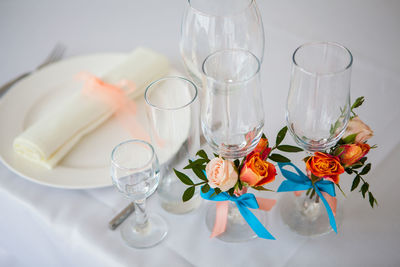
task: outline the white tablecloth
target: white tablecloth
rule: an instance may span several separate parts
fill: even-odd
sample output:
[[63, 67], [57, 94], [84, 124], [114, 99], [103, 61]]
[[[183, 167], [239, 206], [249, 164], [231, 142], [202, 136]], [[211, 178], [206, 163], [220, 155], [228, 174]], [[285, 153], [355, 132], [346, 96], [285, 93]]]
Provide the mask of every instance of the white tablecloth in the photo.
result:
[[[274, 241], [258, 240], [235, 244], [225, 243], [217, 239], [210, 239], [204, 220], [207, 203], [203, 203], [198, 211], [185, 215], [170, 215], [159, 207], [156, 195], [149, 200], [148, 210], [160, 213], [168, 221], [170, 229], [167, 239], [156, 247], [144, 250], [133, 249], [126, 246], [121, 239], [118, 231], [109, 231], [106, 224], [113, 215], [127, 203], [113, 188], [86, 190], [64, 190], [41, 186], [19, 177], [0, 164], [0, 266], [245, 266], [399, 266], [400, 212], [397, 193], [400, 182], [397, 166], [400, 158], [400, 100], [400, 36], [398, 31], [400, 24], [400, 1], [315, 1], [257, 1], [264, 20], [266, 38], [265, 60], [262, 67], [263, 93], [266, 116], [266, 131], [272, 138], [284, 123], [284, 106], [289, 83], [292, 53], [297, 46], [310, 40], [329, 40], [341, 43], [348, 47], [354, 55], [352, 82], [352, 97], [363, 95], [368, 99], [358, 113], [375, 131], [375, 137], [370, 141], [379, 145], [378, 149], [371, 151], [369, 157], [374, 163], [373, 171], [367, 176], [371, 189], [379, 202], [379, 207], [372, 210], [358, 192], [350, 193], [344, 203], [344, 220], [338, 235], [331, 234], [318, 238], [298, 237], [283, 225], [276, 208], [270, 212], [268, 228], [279, 240]], [[138, 1], [43, 1], [2, 0], [0, 4], [0, 84], [20, 73], [34, 68], [59, 40], [68, 46], [67, 56], [101, 52], [127, 52], [139, 45], [149, 46], [169, 56], [174, 65], [182, 69], [178, 46], [180, 22], [185, 0], [158, 1], [154, 0]], [[349, 188], [350, 178], [342, 175], [343, 188]], [[279, 194], [265, 193], [265, 197], [275, 197], [279, 200]], [[280, 182], [280, 178], [274, 184], [275, 189]]]

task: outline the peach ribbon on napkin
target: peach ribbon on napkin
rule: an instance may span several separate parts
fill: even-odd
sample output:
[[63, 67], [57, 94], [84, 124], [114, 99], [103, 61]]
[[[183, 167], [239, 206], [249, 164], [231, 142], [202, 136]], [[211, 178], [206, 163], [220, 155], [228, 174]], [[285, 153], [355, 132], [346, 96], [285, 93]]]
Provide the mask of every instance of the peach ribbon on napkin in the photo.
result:
[[[90, 97], [96, 98], [109, 105], [114, 109], [114, 116], [119, 122], [133, 137], [148, 141], [150, 139], [147, 133], [135, 118], [135, 116], [137, 109], [136, 103], [127, 96], [137, 88], [133, 82], [126, 80], [121, 80], [115, 85], [107, 83], [91, 73], [85, 72], [80, 72], [77, 76], [78, 79], [84, 81], [84, 85], [82, 91], [83, 94]], [[125, 90], [121, 88], [126, 88]]]

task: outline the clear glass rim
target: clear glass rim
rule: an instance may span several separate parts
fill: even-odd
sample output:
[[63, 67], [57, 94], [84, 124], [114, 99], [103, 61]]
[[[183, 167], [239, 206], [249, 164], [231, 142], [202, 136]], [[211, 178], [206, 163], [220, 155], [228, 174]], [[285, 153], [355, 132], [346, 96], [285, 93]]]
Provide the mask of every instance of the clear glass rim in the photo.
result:
[[[145, 91], [144, 97], [147, 104], [150, 106], [159, 110], [178, 110], [186, 107], [193, 103], [196, 99], [198, 94], [198, 90], [196, 85], [193, 82], [186, 78], [178, 76], [167, 76], [154, 81], [148, 85]], [[191, 100], [183, 105], [177, 107], [169, 108], [161, 107], [152, 103], [149, 98], [148, 94], [150, 89], [155, 85], [160, 82], [168, 80], [175, 80], [175, 79], [183, 81], [187, 83], [193, 88], [195, 93]]]
[[[260, 71], [261, 65], [261, 63], [259, 59], [253, 53], [248, 50], [242, 49], [222, 49], [224, 50], [219, 50], [214, 52], [207, 56], [203, 62], [202, 67], [202, 72], [205, 77], [217, 83], [228, 83], [232, 85], [245, 83], [248, 82], [258, 75]], [[217, 54], [225, 52], [233, 52], [231, 51], [239, 52], [243, 52], [247, 54], [251, 57], [254, 58], [257, 64], [257, 67], [253, 74], [248, 78], [243, 80], [230, 82], [219, 80], [211, 76], [206, 72], [205, 67], [206, 63], [209, 59]]]
[[[120, 169], [124, 170], [135, 171], [139, 171], [147, 168], [155, 158], [155, 152], [153, 146], [149, 143], [143, 140], [137, 139], [132, 139], [120, 143], [114, 147], [111, 153], [111, 161], [113, 165]], [[151, 156], [149, 160], [142, 166], [138, 167], [129, 167], [123, 166], [119, 164], [115, 161], [115, 152], [122, 146], [128, 144], [133, 144], [131, 143], [137, 144], [139, 143], [144, 145], [149, 148], [151, 152]]]
[[198, 9], [194, 7], [193, 6], [191, 2], [194, 0], [187, 0], [188, 4], [188, 5], [194, 12], [199, 14], [203, 16], [212, 17], [230, 17], [237, 16], [237, 15], [242, 13], [243, 11], [249, 9], [254, 3], [255, 5], [255, 0], [249, 0], [248, 6], [247, 4], [246, 7], [235, 13], [230, 14], [226, 15], [218, 15], [206, 13], [205, 12]]
[[[302, 45], [297, 48], [296, 49], [293, 54], [292, 59], [294, 66], [301, 70], [302, 71], [308, 74], [318, 76], [324, 76], [335, 75], [344, 72], [349, 69], [351, 68], [353, 61], [353, 56], [350, 50], [344, 46], [336, 42], [324, 41], [317, 41], [315, 42], [309, 42]], [[342, 49], [344, 51], [348, 53], [349, 57], [349, 61], [347, 65], [343, 68], [337, 71], [325, 72], [316, 72], [310, 71], [306, 69], [300, 65], [298, 63], [296, 60], [296, 56], [298, 51], [305, 47], [309, 46], [311, 45], [328, 45], [338, 47]]]

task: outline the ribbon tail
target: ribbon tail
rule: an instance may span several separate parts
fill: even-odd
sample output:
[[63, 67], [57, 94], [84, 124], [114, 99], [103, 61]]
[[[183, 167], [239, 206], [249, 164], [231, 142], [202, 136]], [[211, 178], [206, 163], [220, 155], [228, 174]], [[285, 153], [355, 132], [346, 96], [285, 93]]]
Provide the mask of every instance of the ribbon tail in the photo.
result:
[[236, 202], [236, 204], [241, 214], [246, 221], [252, 229], [257, 235], [258, 237], [266, 239], [276, 240], [266, 229], [252, 212], [246, 207], [240, 203]]
[[319, 187], [315, 186], [315, 190], [318, 195], [323, 202], [324, 205], [327, 211], [329, 219], [330, 224], [333, 230], [337, 233], [337, 228], [335, 218], [331, 208], [329, 204], [318, 188]]
[[222, 201], [216, 203], [216, 215], [213, 230], [210, 237], [212, 238], [218, 236], [223, 233], [225, 232], [227, 223], [228, 209], [228, 201]]
[[331, 208], [334, 215], [335, 217], [336, 215], [337, 200], [336, 197], [334, 197], [325, 192], [322, 192], [323, 197], [324, 196], [328, 203]]
[[259, 206], [259, 209], [266, 211], [267, 211], [271, 210], [274, 205], [276, 204], [276, 200], [274, 199], [269, 199], [256, 197], [257, 202]]

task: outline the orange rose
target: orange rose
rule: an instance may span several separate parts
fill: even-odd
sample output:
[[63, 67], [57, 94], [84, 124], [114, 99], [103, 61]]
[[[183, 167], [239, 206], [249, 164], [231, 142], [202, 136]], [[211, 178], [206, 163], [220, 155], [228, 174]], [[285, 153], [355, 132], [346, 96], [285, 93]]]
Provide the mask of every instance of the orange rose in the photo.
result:
[[340, 146], [338, 149], [343, 149], [343, 151], [338, 155], [340, 159], [340, 162], [346, 166], [344, 167], [350, 166], [356, 163], [368, 153], [370, 149], [370, 145], [363, 143], [359, 143], [357, 144], [348, 144]]
[[268, 139], [264, 138], [261, 138], [255, 149], [253, 151], [256, 153], [262, 153], [265, 149], [266, 148], [268, 147]]
[[306, 163], [306, 168], [313, 174], [318, 177], [326, 178], [326, 179], [331, 181], [335, 183], [339, 183], [339, 175], [344, 172], [344, 167], [340, 163], [338, 157], [333, 156], [323, 153], [319, 152], [315, 152], [314, 156], [309, 158]]
[[268, 148], [268, 139], [266, 138], [261, 138], [255, 149], [251, 152], [255, 153], [259, 153], [261, 157], [262, 160], [265, 160], [268, 156], [271, 150], [272, 149]]
[[261, 186], [268, 183], [274, 181], [276, 174], [276, 170], [273, 164], [262, 160], [259, 153], [254, 153], [251, 157], [246, 159], [246, 161], [241, 170], [239, 179], [243, 182], [247, 183], [250, 186]]

